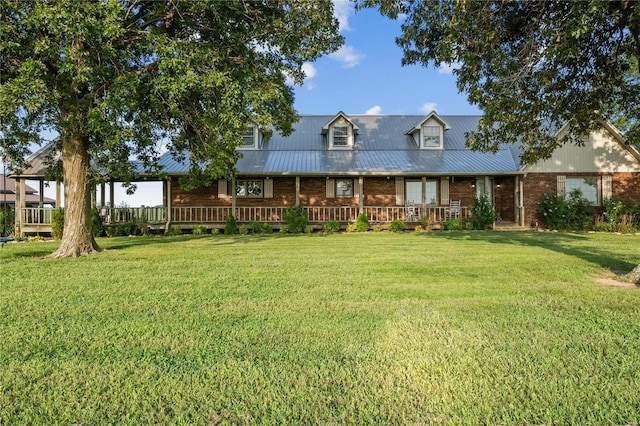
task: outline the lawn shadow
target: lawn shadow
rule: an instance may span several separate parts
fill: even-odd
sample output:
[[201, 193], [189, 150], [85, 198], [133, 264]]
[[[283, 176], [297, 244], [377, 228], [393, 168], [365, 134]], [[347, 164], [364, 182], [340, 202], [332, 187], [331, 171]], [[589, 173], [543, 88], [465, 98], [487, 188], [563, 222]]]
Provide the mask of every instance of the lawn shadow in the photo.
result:
[[429, 237], [453, 240], [472, 240], [504, 245], [516, 245], [536, 247], [581, 259], [617, 274], [629, 272], [638, 265], [638, 260], [634, 260], [632, 254], [621, 257], [620, 253], [592, 245], [588, 245], [590, 239], [586, 234], [563, 232], [528, 232], [490, 231], [448, 232], [429, 233]]

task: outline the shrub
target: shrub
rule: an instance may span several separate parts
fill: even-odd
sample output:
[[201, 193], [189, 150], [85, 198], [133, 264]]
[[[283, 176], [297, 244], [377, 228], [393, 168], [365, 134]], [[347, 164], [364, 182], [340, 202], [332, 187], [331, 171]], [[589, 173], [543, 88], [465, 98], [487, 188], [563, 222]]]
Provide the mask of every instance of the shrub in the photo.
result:
[[326, 221], [322, 223], [323, 232], [327, 234], [332, 234], [330, 233], [338, 232], [340, 229], [340, 224], [341, 223], [336, 220], [331, 220], [333, 221]]
[[416, 225], [414, 229], [414, 232], [419, 233], [423, 231], [424, 229], [422, 225]]
[[102, 217], [101, 217], [97, 208], [92, 208], [91, 213], [92, 229], [92, 233], [94, 237], [98, 237], [103, 236], [105, 231], [104, 228]]
[[249, 227], [246, 225], [240, 225], [238, 228], [238, 233], [242, 235], [247, 235], [249, 232]]
[[6, 236], [13, 235], [15, 231], [15, 212], [12, 210], [0, 210], [0, 235]]
[[[487, 194], [483, 194], [478, 197], [474, 197], [474, 203], [471, 208], [472, 218], [470, 219], [473, 229], [481, 230], [486, 229], [496, 221], [498, 216], [492, 203]], [[444, 229], [447, 229], [446, 225]]]
[[347, 233], [350, 233], [357, 232], [357, 225], [354, 223], [349, 223], [346, 229]]
[[374, 225], [373, 228], [373, 232], [378, 233], [383, 231], [383, 226], [378, 224], [379, 225]]
[[[177, 236], [182, 235], [182, 228], [178, 225], [173, 225], [166, 229], [165, 232], [165, 236]], [[131, 234], [129, 235], [133, 235], [135, 234]]]
[[59, 240], [62, 238], [64, 227], [64, 208], [57, 208], [53, 210], [52, 215], [51, 233], [53, 238]]
[[356, 222], [356, 226], [358, 231], [361, 232], [366, 232], [369, 228], [369, 222], [367, 216], [365, 212], [361, 212], [358, 216]]
[[461, 220], [456, 218], [455, 219], [451, 219], [443, 223], [444, 230], [451, 231], [456, 231], [461, 230], [463, 229], [463, 225]]
[[292, 233], [303, 233], [308, 225], [309, 221], [305, 211], [301, 206], [290, 206], [286, 211], [284, 217], [287, 224], [288, 231]]
[[261, 234], [268, 234], [273, 233], [273, 230], [271, 226], [267, 223], [262, 223], [255, 221], [251, 221], [250, 223], [250, 227], [253, 231], [254, 233]]
[[205, 225], [194, 225], [192, 229], [192, 235], [203, 235], [207, 233], [207, 229]]
[[237, 224], [234, 216], [233, 215], [229, 215], [226, 220], [224, 230], [224, 234], [227, 235], [232, 235], [237, 233], [238, 231]]
[[544, 222], [549, 229], [562, 230], [584, 230], [589, 228], [593, 222], [595, 211], [591, 205], [590, 201], [584, 198], [580, 190], [576, 189], [570, 193], [568, 198], [552, 193], [543, 194], [540, 198], [538, 209], [538, 218]]
[[403, 232], [406, 227], [405, 223], [402, 221], [398, 219], [394, 220], [389, 223], [389, 228], [391, 232]]

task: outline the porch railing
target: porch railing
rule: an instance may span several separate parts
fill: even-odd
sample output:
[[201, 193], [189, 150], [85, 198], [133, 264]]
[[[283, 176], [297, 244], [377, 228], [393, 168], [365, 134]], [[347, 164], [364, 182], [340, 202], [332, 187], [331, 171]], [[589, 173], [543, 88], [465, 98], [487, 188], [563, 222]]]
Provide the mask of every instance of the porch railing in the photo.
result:
[[[448, 207], [429, 207], [425, 209], [418, 207], [411, 209], [402, 206], [386, 207], [369, 206], [363, 208], [370, 223], [376, 224], [389, 222], [395, 220], [418, 223], [424, 216], [434, 222], [443, 222], [448, 219]], [[163, 223], [167, 221], [166, 209], [162, 207], [140, 207], [136, 208], [103, 208], [98, 211], [106, 224], [134, 221], [152, 223]], [[171, 222], [189, 224], [224, 223], [232, 211], [232, 207], [171, 207]], [[303, 207], [311, 223], [317, 224], [328, 221], [355, 222], [360, 211], [359, 207], [340, 207], [309, 206]], [[288, 207], [235, 207], [235, 217], [237, 222], [245, 222], [256, 221], [266, 223], [281, 223], [285, 221], [285, 213]], [[20, 208], [18, 213], [21, 225], [51, 225], [53, 208]], [[470, 207], [461, 207], [461, 218], [470, 217]]]

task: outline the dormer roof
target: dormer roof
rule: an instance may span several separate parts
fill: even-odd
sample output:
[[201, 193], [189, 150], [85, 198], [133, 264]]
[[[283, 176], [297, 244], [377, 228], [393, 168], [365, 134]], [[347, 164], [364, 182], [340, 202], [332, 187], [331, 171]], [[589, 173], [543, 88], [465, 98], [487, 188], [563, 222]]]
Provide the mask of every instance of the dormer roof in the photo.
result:
[[340, 111], [322, 126], [322, 134], [325, 135], [328, 133], [330, 126], [340, 119], [347, 121], [352, 127], [354, 134], [358, 133], [359, 127], [355, 124], [353, 120], [348, 117], [344, 112]]
[[406, 134], [413, 134], [414, 132], [419, 131], [424, 124], [431, 119], [433, 119], [441, 125], [445, 131], [451, 129], [451, 126], [434, 111], [433, 111], [424, 117], [413, 126]]

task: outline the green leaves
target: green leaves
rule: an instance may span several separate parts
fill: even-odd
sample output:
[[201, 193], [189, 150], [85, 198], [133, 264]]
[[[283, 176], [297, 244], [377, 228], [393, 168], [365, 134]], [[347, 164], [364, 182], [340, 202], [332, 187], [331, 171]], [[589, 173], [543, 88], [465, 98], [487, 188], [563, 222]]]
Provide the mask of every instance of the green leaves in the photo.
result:
[[[382, 12], [394, 17], [402, 13], [407, 14], [397, 44], [404, 49], [403, 64], [439, 65], [443, 63], [460, 64], [455, 71], [459, 90], [467, 93], [470, 102], [479, 106], [484, 111], [484, 120], [477, 132], [468, 136], [469, 147], [494, 152], [501, 143], [521, 143], [523, 150], [522, 160], [527, 163], [549, 157], [556, 147], [565, 143], [574, 143], [603, 120], [613, 121], [624, 116], [627, 125], [627, 137], [633, 144], [640, 136], [638, 57], [640, 53], [640, 6], [634, 2], [504, 2], [500, 1], [470, 2], [408, 1], [401, 7], [393, 0], [367, 0], [361, 6], [379, 6]], [[568, 124], [566, 136], [556, 140], [556, 131]]]

